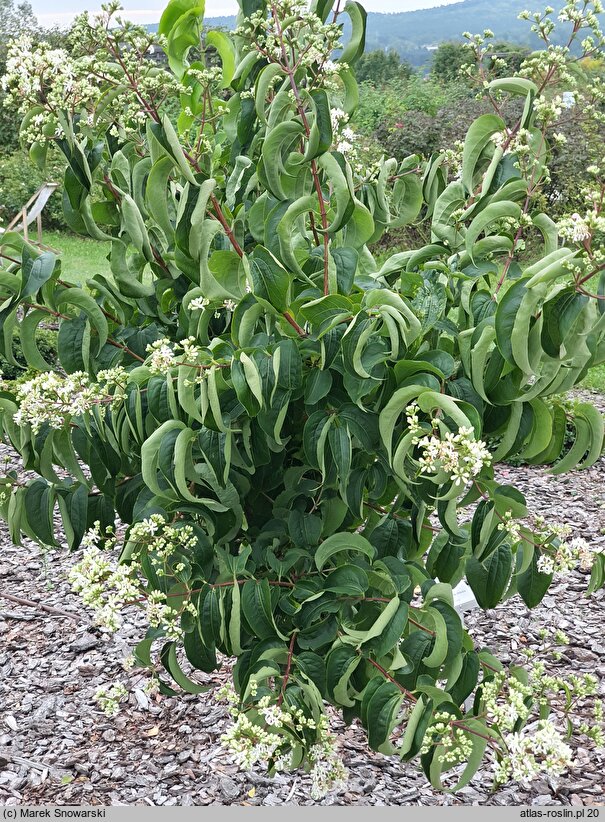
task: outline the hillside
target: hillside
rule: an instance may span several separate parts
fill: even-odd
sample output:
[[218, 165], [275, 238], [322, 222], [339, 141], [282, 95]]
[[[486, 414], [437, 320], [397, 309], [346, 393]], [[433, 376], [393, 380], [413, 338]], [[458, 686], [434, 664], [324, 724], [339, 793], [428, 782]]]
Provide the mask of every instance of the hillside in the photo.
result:
[[518, 14], [528, 6], [527, 0], [465, 0], [451, 5], [395, 14], [369, 13], [368, 18], [368, 46], [372, 48], [389, 46], [396, 47], [403, 43], [412, 44], [416, 47], [424, 47], [437, 44], [444, 40], [459, 38], [463, 31], [479, 32], [486, 28], [492, 29], [497, 37], [517, 42], [528, 43], [531, 35], [527, 22], [518, 20]]
[[[528, 0], [464, 0], [450, 5], [421, 10], [388, 14], [372, 12], [368, 14], [367, 49], [393, 48], [403, 57], [415, 65], [422, 65], [430, 60], [431, 49], [444, 40], [460, 39], [463, 31], [480, 32], [487, 28], [493, 30], [497, 38], [531, 45], [533, 41], [528, 22], [517, 20], [519, 13], [528, 7]], [[210, 27], [234, 28], [235, 17], [206, 18]]]

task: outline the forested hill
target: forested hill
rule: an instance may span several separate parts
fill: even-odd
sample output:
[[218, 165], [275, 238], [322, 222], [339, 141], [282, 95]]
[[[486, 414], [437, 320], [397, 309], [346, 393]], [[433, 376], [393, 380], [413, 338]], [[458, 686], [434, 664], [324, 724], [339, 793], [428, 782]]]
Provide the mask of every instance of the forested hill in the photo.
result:
[[[432, 48], [445, 40], [461, 39], [462, 31], [477, 33], [487, 28], [493, 30], [498, 39], [532, 45], [532, 37], [528, 22], [518, 20], [518, 14], [526, 8], [540, 8], [542, 4], [531, 3], [526, 0], [463, 0], [450, 5], [421, 10], [386, 14], [373, 12], [368, 14], [367, 45], [368, 50], [379, 48], [393, 48], [405, 59], [416, 65], [424, 65], [430, 58]], [[234, 28], [235, 17], [207, 17], [207, 24], [212, 27]], [[563, 38], [564, 27], [559, 29]]]

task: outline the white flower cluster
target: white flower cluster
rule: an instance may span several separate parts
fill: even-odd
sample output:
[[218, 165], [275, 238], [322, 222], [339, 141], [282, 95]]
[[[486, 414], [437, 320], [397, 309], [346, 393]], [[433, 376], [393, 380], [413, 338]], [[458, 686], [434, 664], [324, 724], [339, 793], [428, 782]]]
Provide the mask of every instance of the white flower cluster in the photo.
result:
[[332, 108], [330, 112], [331, 121], [333, 136], [333, 143], [337, 151], [346, 155], [352, 151], [356, 135], [352, 128], [348, 125], [349, 117], [341, 108]]
[[176, 365], [177, 360], [172, 343], [166, 338], [161, 338], [147, 345], [146, 350], [150, 355], [147, 359], [146, 364], [153, 373], [160, 374], [164, 374]]
[[507, 750], [494, 766], [496, 782], [500, 784], [512, 780], [523, 783], [529, 782], [542, 772], [554, 777], [558, 776], [572, 765], [572, 750], [552, 723], [547, 721], [541, 721], [538, 728], [519, 733], [509, 733], [504, 735], [503, 740]]
[[[558, 19], [561, 22], [571, 22], [580, 24], [586, 27], [599, 27], [599, 22], [596, 16], [604, 11], [603, 3], [599, 0], [595, 0], [591, 3], [588, 2], [579, 4], [573, 0], [568, 0], [564, 8], [559, 12]], [[585, 7], [579, 9], [579, 5]]]
[[508, 510], [504, 514], [501, 521], [496, 528], [501, 531], [505, 531], [512, 542], [516, 544], [521, 541], [522, 537], [521, 532], [521, 527], [519, 522], [514, 520], [512, 511]]
[[210, 301], [208, 298], [201, 297], [197, 297], [190, 300], [188, 304], [188, 308], [192, 311], [197, 310], [203, 310], [209, 305]]
[[[195, 337], [188, 337], [177, 343], [173, 342], [167, 338], [161, 338], [147, 345], [146, 350], [148, 356], [145, 363], [152, 373], [166, 375], [172, 368], [183, 365], [197, 367], [201, 372], [213, 362], [211, 354], [203, 349], [198, 345]], [[228, 310], [232, 312], [235, 308], [235, 302], [228, 300], [223, 305]], [[199, 380], [203, 379], [203, 373], [199, 373]], [[190, 303], [190, 309], [195, 300]]]
[[[312, 782], [311, 795], [316, 799], [321, 799], [328, 791], [341, 789], [346, 784], [347, 772], [338, 754], [335, 736], [330, 733], [328, 719], [323, 714], [318, 721], [306, 716], [302, 709], [273, 702], [270, 695], [262, 696], [248, 713], [238, 708], [239, 698], [230, 683], [218, 692], [219, 698], [226, 699], [230, 706], [230, 712], [235, 721], [231, 728], [221, 736], [221, 743], [231, 754], [236, 764], [243, 770], [250, 770], [258, 763], [275, 771], [285, 771], [291, 769], [292, 738], [298, 738], [304, 745], [303, 731], [313, 731], [315, 740], [308, 750], [306, 757]], [[255, 697], [256, 691], [255, 683], [251, 683], [251, 694]]]
[[[59, 111], [66, 107], [86, 107], [91, 105], [98, 91], [91, 83], [80, 76], [73, 59], [65, 49], [53, 49], [50, 44], [43, 41], [34, 44], [31, 36], [25, 34], [9, 43], [6, 64], [6, 72], [1, 81], [2, 89], [8, 94], [4, 104], [24, 114], [33, 106], [43, 104], [48, 110]], [[43, 112], [33, 124], [37, 127], [41, 127], [47, 119]], [[40, 139], [41, 129], [36, 136]]]
[[380, 157], [375, 157], [379, 149], [376, 145], [359, 134], [351, 127], [348, 115], [341, 109], [337, 107], [330, 110], [333, 139], [333, 147], [344, 155], [353, 173], [356, 183], [373, 179], [379, 176], [383, 166]]
[[235, 33], [251, 41], [250, 49], [256, 50], [271, 62], [277, 63], [287, 69], [305, 67], [318, 74], [323, 73], [329, 76], [336, 73], [336, 66], [328, 59], [337, 46], [342, 34], [342, 28], [336, 23], [323, 23], [317, 15], [310, 11], [305, 3], [298, 0], [277, 0], [271, 7], [272, 13], [268, 15], [265, 10], [258, 11], [248, 16]]
[[[126, 604], [140, 597], [142, 592], [140, 583], [130, 567], [113, 564], [100, 546], [102, 539], [99, 522], [85, 534], [82, 543], [86, 548], [82, 560], [69, 571], [68, 578], [74, 591], [80, 594], [83, 602], [95, 612], [95, 624], [111, 633], [117, 631], [122, 623], [121, 611]], [[109, 549], [115, 545], [115, 538], [105, 542]]]
[[[82, 558], [68, 573], [73, 590], [80, 594], [84, 604], [95, 611], [95, 623], [109, 632], [116, 632], [122, 623], [121, 611], [128, 604], [145, 603], [147, 617], [151, 626], [162, 630], [169, 639], [182, 639], [181, 616], [185, 611], [197, 617], [197, 610], [191, 601], [182, 604], [179, 596], [179, 606], [173, 608], [167, 595], [160, 591], [146, 590], [137, 575], [136, 565], [115, 564], [100, 546], [103, 539], [98, 521], [83, 537], [82, 543], [86, 549]], [[186, 581], [190, 572], [185, 556], [198, 542], [190, 525], [172, 526], [158, 513], [149, 518], [135, 524], [130, 529], [128, 540], [132, 560], [140, 559], [144, 555], [149, 561], [158, 577], [168, 577], [180, 581]], [[105, 539], [106, 549], [114, 548], [116, 542], [115, 538]]]
[[[132, 549], [131, 557], [138, 560], [142, 555], [148, 559], [158, 577], [170, 577], [184, 581], [188, 570], [183, 558], [190, 553], [198, 541], [190, 525], [173, 526], [169, 524], [161, 514], [153, 514], [148, 518], [132, 525], [128, 535], [128, 542]], [[160, 591], [149, 591], [145, 594], [147, 619], [152, 627], [161, 628], [169, 639], [182, 639], [181, 616], [185, 612], [197, 617], [197, 610], [192, 602], [188, 602], [176, 608], [172, 607], [169, 598]]]
[[542, 94], [534, 100], [533, 108], [538, 121], [545, 124], [549, 124], [557, 121], [561, 115], [565, 104], [561, 95], [557, 95], [549, 99], [546, 95]]
[[[588, 214], [583, 218], [580, 214], [576, 212], [569, 217], [565, 218], [559, 222], [558, 227], [559, 236], [574, 243], [583, 243], [587, 240], [591, 239], [592, 235], [592, 229], [589, 224], [590, 218]], [[604, 222], [601, 229], [605, 226]]]
[[19, 409], [14, 416], [14, 421], [20, 425], [29, 424], [35, 434], [46, 422], [53, 428], [60, 428], [73, 417], [81, 416], [97, 405], [104, 404], [112, 406], [122, 401], [128, 377], [127, 372], [120, 367], [98, 373], [96, 382], [91, 382], [90, 377], [85, 372], [75, 372], [66, 376], [53, 372], [43, 372], [19, 386], [16, 392]]
[[312, 745], [308, 753], [308, 759], [311, 765], [310, 775], [312, 781], [311, 794], [314, 799], [320, 799], [330, 791], [341, 790], [347, 785], [348, 773], [338, 753], [335, 737], [328, 730], [328, 718], [323, 714], [318, 725], [319, 741]]
[[182, 638], [184, 634], [180, 621], [182, 613], [186, 611], [196, 618], [198, 612], [192, 602], [186, 603], [180, 610], [176, 608], [171, 607], [165, 594], [159, 591], [150, 591], [146, 596], [146, 615], [151, 627], [156, 628], [160, 628], [165, 634], [168, 639], [174, 640], [178, 640]]
[[456, 180], [460, 179], [462, 172], [462, 167], [464, 146], [464, 142], [460, 141], [455, 141], [452, 148], [444, 148], [443, 153], [444, 163], [448, 168], [452, 179]]
[[542, 553], [537, 562], [537, 570], [542, 574], [564, 573], [577, 567], [584, 571], [589, 571], [592, 567], [596, 551], [584, 538], [574, 538], [568, 542], [563, 541], [555, 548], [554, 553]]
[[94, 698], [107, 716], [112, 717], [116, 715], [119, 711], [119, 701], [129, 694], [127, 690], [121, 683], [116, 683], [109, 688], [102, 686], [97, 689]]
[[534, 689], [513, 678], [508, 678], [503, 674], [498, 674], [491, 680], [484, 682], [482, 688], [482, 699], [485, 711], [489, 719], [497, 725], [500, 731], [512, 731], [518, 720], [526, 721], [530, 715], [532, 707], [532, 699], [534, 695]]
[[476, 439], [473, 430], [467, 427], [460, 427], [458, 433], [447, 432], [443, 439], [436, 435], [426, 436], [419, 440], [418, 445], [423, 452], [419, 460], [421, 473], [430, 473], [437, 474], [442, 471], [448, 474], [456, 486], [466, 485], [470, 480], [481, 472], [482, 468], [491, 462], [491, 456], [484, 442]]
[[411, 433], [417, 438], [423, 431], [419, 421], [419, 414], [420, 410], [418, 405], [415, 402], [406, 407], [406, 420], [409, 431]]
[[[159, 42], [157, 35], [114, 16], [119, 9], [119, 3], [109, 3], [99, 15], [80, 14], [75, 20], [70, 31], [70, 49], [56, 49], [46, 42], [34, 42], [30, 36], [19, 37], [9, 45], [5, 75], [1, 83], [7, 94], [5, 104], [23, 114], [32, 111], [21, 135], [27, 143], [51, 141], [64, 136], [63, 125], [65, 115], [77, 119], [79, 131], [91, 133], [97, 127], [104, 132], [108, 127], [114, 136], [133, 137], [147, 120], [154, 101], [188, 91], [168, 72], [163, 70], [148, 56]], [[99, 98], [104, 100], [103, 110], [98, 109]], [[102, 95], [105, 90], [112, 90], [112, 96]]]
[[132, 525], [128, 535], [128, 543], [133, 546], [132, 556], [137, 559], [143, 554], [149, 558], [158, 576], [164, 576], [178, 574], [184, 570], [184, 565], [180, 560], [175, 563], [169, 562], [175, 553], [186, 554], [192, 550], [198, 541], [190, 525], [171, 526], [161, 514], [152, 514], [150, 517]]
[[[514, 155], [515, 161], [514, 165], [519, 169], [524, 176], [530, 177], [534, 171], [542, 162], [542, 147], [540, 140], [536, 140], [535, 133], [525, 128], [520, 128], [516, 132], [510, 133], [506, 131], [494, 134], [492, 140], [497, 147], [503, 147], [505, 155]], [[546, 177], [548, 173], [547, 169], [542, 169], [541, 174], [542, 178]], [[515, 224], [513, 220], [510, 225], [514, 230]]]
[[[605, 747], [605, 727], [603, 707], [603, 701], [595, 698], [599, 690], [599, 682], [596, 676], [587, 673], [580, 675], [572, 674], [566, 677], [548, 675], [544, 661], [534, 660], [530, 673], [530, 681], [535, 690], [536, 699], [542, 704], [557, 703], [564, 706], [564, 716], [569, 726], [573, 727], [573, 720], [579, 717], [580, 721], [575, 723], [576, 730], [595, 742], [599, 748]], [[552, 630], [555, 647], [569, 644], [569, 639], [561, 630]], [[533, 659], [537, 652], [527, 647], [525, 654], [529, 659]], [[558, 661], [562, 655], [558, 650], [550, 649], [553, 659]], [[548, 637], [549, 631], [544, 628], [540, 633], [543, 640]], [[573, 694], [573, 701], [569, 701], [569, 694]]]
[[438, 762], [453, 766], [468, 759], [472, 752], [473, 744], [468, 732], [454, 724], [454, 717], [449, 712], [436, 712], [426, 732], [420, 753], [425, 754], [435, 745], [440, 745], [441, 751], [437, 756]]
[[574, 243], [583, 244], [588, 240], [593, 239], [595, 235], [605, 235], [605, 217], [602, 213], [602, 190], [593, 186], [588, 186], [581, 192], [588, 208], [583, 215], [576, 212], [560, 221], [558, 225], [559, 235], [564, 239]]

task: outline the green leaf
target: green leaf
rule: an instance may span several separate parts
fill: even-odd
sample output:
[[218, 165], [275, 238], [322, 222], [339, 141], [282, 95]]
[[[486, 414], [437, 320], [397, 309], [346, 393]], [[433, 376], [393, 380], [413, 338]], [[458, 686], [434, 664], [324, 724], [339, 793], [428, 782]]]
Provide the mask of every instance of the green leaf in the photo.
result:
[[361, 661], [361, 657], [350, 645], [338, 644], [328, 655], [326, 661], [326, 675], [327, 693], [335, 699], [336, 704], [347, 707], [352, 707], [355, 703], [348, 693], [349, 680]]
[[207, 673], [211, 673], [217, 669], [218, 665], [214, 645], [207, 647], [197, 626], [193, 631], [185, 634], [183, 640], [184, 649], [188, 660], [192, 666]]
[[383, 633], [392, 622], [393, 619], [397, 614], [399, 623], [401, 617], [400, 610], [400, 601], [398, 597], [393, 597], [382, 610], [377, 618], [368, 628], [364, 628], [363, 631], [357, 632], [351, 631], [345, 628], [346, 632], [351, 634], [360, 633], [361, 637], [361, 642], [364, 646], [376, 637], [382, 637]]
[[316, 335], [321, 336], [337, 325], [343, 320], [349, 317], [353, 311], [353, 304], [351, 300], [346, 297], [339, 295], [328, 295], [306, 303], [301, 307], [300, 311], [304, 318], [311, 324]]
[[601, 554], [596, 554], [593, 560], [593, 564], [587, 593], [591, 594], [605, 585], [605, 555]]
[[438, 667], [444, 662], [448, 652], [448, 639], [446, 623], [442, 615], [435, 608], [428, 608], [427, 611], [433, 621], [435, 640], [431, 652], [422, 660], [427, 667]]
[[343, 565], [338, 568], [328, 575], [324, 583], [324, 589], [334, 593], [346, 595], [363, 597], [369, 586], [368, 576], [362, 568], [352, 565]]
[[305, 403], [311, 405], [315, 405], [329, 393], [332, 386], [332, 376], [330, 372], [317, 369], [313, 369], [310, 373], [305, 384]]
[[524, 297], [527, 292], [527, 285], [528, 281], [524, 278], [515, 282], [506, 292], [498, 305], [495, 320], [495, 325], [497, 342], [500, 352], [506, 361], [514, 365], [514, 361], [512, 353], [512, 336], [518, 310]]
[[315, 563], [318, 570], [321, 571], [325, 565], [327, 561], [335, 555], [343, 552], [362, 553], [371, 560], [375, 557], [376, 550], [365, 538], [358, 534], [354, 533], [336, 533], [324, 540], [315, 553]]
[[178, 420], [167, 420], [144, 442], [141, 448], [141, 472], [145, 483], [150, 490], [158, 496], [162, 496], [164, 490], [158, 485], [157, 474], [159, 453], [161, 444], [163, 439], [169, 432], [186, 430], [187, 426], [182, 422]]
[[21, 300], [36, 293], [53, 275], [56, 263], [56, 257], [53, 253], [46, 251], [35, 257], [31, 257], [27, 246], [24, 246], [22, 254], [22, 263], [21, 267], [22, 277], [22, 284], [19, 297]]
[[374, 655], [379, 659], [393, 650], [399, 643], [402, 637], [408, 621], [409, 607], [407, 602], [399, 602], [397, 609], [392, 612], [388, 621], [382, 629], [380, 634], [371, 640], [368, 647], [370, 647]]
[[474, 120], [467, 133], [464, 143], [462, 166], [462, 182], [468, 192], [473, 193], [475, 188], [474, 184], [475, 172], [479, 159], [486, 148], [490, 145], [494, 134], [504, 131], [506, 124], [500, 117], [490, 114], [485, 114]]
[[[187, 65], [187, 56], [191, 48], [200, 46], [200, 38], [204, 8], [204, 0], [196, 0], [196, 5], [189, 8], [174, 20], [168, 32], [166, 52], [170, 67], [178, 78], [182, 78], [186, 71]], [[182, 0], [177, 1], [182, 9]]]
[[321, 534], [322, 522], [321, 518], [300, 510], [295, 509], [290, 512], [288, 519], [288, 531], [295, 545], [301, 548], [314, 548], [318, 544]]
[[305, 156], [307, 160], [313, 159], [329, 150], [332, 144], [333, 138], [330, 105], [326, 91], [322, 89], [311, 90], [310, 95], [313, 107], [314, 119], [311, 128], [311, 132]]
[[518, 220], [521, 214], [521, 206], [513, 202], [495, 202], [485, 207], [472, 221], [467, 230], [465, 239], [466, 249], [473, 260], [474, 256], [475, 248], [479, 236], [493, 224], [507, 218]]
[[391, 463], [392, 457], [392, 446], [393, 434], [397, 421], [405, 411], [406, 407], [422, 393], [427, 390], [426, 386], [418, 385], [411, 385], [397, 390], [391, 397], [386, 405], [381, 412], [379, 418], [379, 428], [382, 441]]
[[394, 746], [388, 740], [394, 730], [400, 707], [404, 699], [404, 695], [396, 685], [389, 681], [385, 681], [375, 690], [370, 699], [367, 709], [367, 719], [368, 743], [371, 748], [387, 755], [392, 754], [395, 750]]
[[45, 321], [48, 317], [47, 313], [41, 310], [34, 309], [29, 311], [23, 319], [21, 323], [21, 345], [24, 357], [29, 367], [38, 371], [42, 371], [53, 370], [53, 366], [45, 360], [40, 351], [36, 341], [36, 332], [41, 323]]
[[[229, 36], [224, 32], [216, 30], [207, 32], [206, 37], [206, 44], [215, 48], [220, 56], [222, 69], [222, 88], [229, 88], [235, 72], [235, 49]], [[204, 13], [202, 7], [201, 17]], [[194, 1], [199, 5], [199, 0]]]
[[247, 622], [253, 632], [258, 638], [263, 639], [278, 636], [285, 639], [276, 628], [273, 617], [270, 588], [267, 580], [249, 580], [242, 586], [241, 597], [241, 603], [242, 611]]
[[228, 626], [228, 632], [231, 650], [234, 655], [239, 655], [242, 653], [241, 638], [241, 593], [239, 584], [235, 582], [231, 589], [231, 609]]
[[480, 668], [479, 657], [475, 651], [468, 651], [463, 656], [460, 662], [460, 666], [455, 677], [450, 677], [447, 684], [447, 689], [455, 705], [460, 706], [474, 690], [478, 682]]
[[263, 246], [257, 245], [250, 259], [250, 270], [253, 283], [254, 296], [268, 308], [283, 313], [288, 307], [288, 296], [290, 285], [290, 276], [286, 270], [273, 255]]
[[50, 484], [41, 478], [28, 483], [25, 492], [25, 515], [29, 526], [35, 538], [45, 545], [55, 545], [54, 534], [53, 514], [54, 506], [54, 490]]
[[165, 644], [160, 653], [160, 658], [165, 668], [179, 686], [188, 693], [194, 694], [198, 694], [206, 692], [212, 688], [212, 685], [207, 686], [203, 686], [193, 681], [186, 676], [179, 665], [176, 654], [176, 642], [169, 642]]
[[402, 760], [406, 761], [412, 759], [419, 751], [422, 745], [426, 731], [432, 717], [432, 701], [424, 695], [421, 695], [408, 718], [405, 730], [398, 752]]
[[509, 582], [512, 568], [512, 554], [509, 544], [502, 544], [481, 562], [473, 556], [467, 560], [466, 577], [480, 607], [486, 609], [493, 608], [500, 603]]
[[342, 63], [346, 63], [348, 66], [353, 65], [356, 61], [363, 53], [365, 47], [366, 15], [365, 9], [358, 3], [353, 0], [347, 0], [343, 10], [350, 18], [352, 27], [351, 36], [339, 59]]
[[196, 10], [203, 15], [204, 5], [200, 0], [169, 0], [161, 16], [158, 28], [158, 33], [162, 35], [168, 36], [178, 21], [183, 15], [192, 10]]
[[540, 555], [539, 551], [533, 550], [531, 562], [528, 568], [521, 574], [517, 578], [517, 590], [527, 607], [532, 608], [536, 607], [542, 600], [552, 582], [553, 574], [543, 573], [539, 572], [537, 564]]
[[[102, 311], [94, 299], [79, 288], [68, 288], [61, 292], [57, 298], [56, 303], [59, 312], [67, 306], [74, 306], [84, 312], [87, 316], [92, 327], [96, 330], [97, 334], [96, 344], [98, 349], [101, 349], [107, 341], [108, 335], [108, 323]], [[62, 325], [67, 321], [63, 320]]]

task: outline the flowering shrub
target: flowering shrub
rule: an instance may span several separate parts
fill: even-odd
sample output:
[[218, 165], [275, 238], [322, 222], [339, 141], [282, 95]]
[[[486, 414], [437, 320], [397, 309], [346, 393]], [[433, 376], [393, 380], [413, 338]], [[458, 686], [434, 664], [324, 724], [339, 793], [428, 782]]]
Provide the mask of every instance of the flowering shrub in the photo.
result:
[[[82, 289], [61, 280], [60, 262], [11, 233], [2, 236], [2, 347], [19, 328], [26, 360], [40, 375], [0, 394], [3, 433], [39, 478], [25, 482], [12, 473], [1, 481], [0, 510], [16, 543], [23, 535], [56, 545], [53, 514], [58, 508], [69, 547], [86, 549], [70, 578], [102, 628], [116, 630], [125, 605], [145, 607], [150, 629], [133, 652], [137, 664], [153, 670], [162, 693], [207, 691], [185, 668], [214, 672], [221, 654], [236, 657], [229, 699], [235, 722], [225, 741], [242, 767], [308, 768], [317, 796], [344, 778], [324, 711], [328, 702], [365, 727], [372, 748], [419, 761], [434, 785], [464, 786], [488, 750], [500, 780], [561, 772], [570, 762], [570, 749], [549, 715], [547, 678], [514, 667], [507, 671], [485, 650], [475, 648], [454, 607], [452, 587], [465, 576], [483, 609], [518, 594], [530, 608], [542, 600], [555, 572], [592, 562], [592, 552], [551, 525], [530, 519], [522, 493], [494, 480], [494, 462], [514, 456], [561, 471], [593, 465], [602, 452], [603, 420], [591, 404], [579, 403], [570, 414], [546, 398], [572, 388], [592, 365], [605, 360], [600, 205], [605, 185], [597, 168], [587, 213], [558, 225], [532, 207], [548, 175], [548, 136], [558, 116], [561, 89], [580, 95], [567, 65], [568, 50], [552, 46], [544, 17], [545, 51], [527, 60], [519, 77], [491, 80], [483, 65], [482, 38], [472, 40], [480, 77], [495, 111], [471, 123], [464, 144], [421, 164], [418, 157], [363, 163], [349, 119], [358, 100], [353, 68], [364, 47], [365, 12], [353, 1], [340, 10], [320, 1], [307, 10], [295, 0], [243, 0], [236, 34], [202, 33], [201, 9], [191, 0], [172, 0], [161, 18], [159, 37], [113, 19], [116, 7], [75, 23], [70, 54], [16, 40], [11, 49], [3, 88], [23, 116], [22, 135], [41, 164], [52, 144], [66, 157], [64, 212], [72, 228], [111, 242], [111, 276], [97, 275]], [[421, 215], [432, 223], [429, 245], [392, 256], [379, 269], [367, 245]], [[582, 31], [584, 52], [597, 53], [603, 42], [589, 4], [576, 16], [568, 3], [572, 42]], [[58, 326], [59, 369], [46, 362], [36, 344], [36, 328], [50, 317]], [[541, 236], [539, 258], [529, 266], [519, 264], [526, 235]], [[501, 97], [522, 97], [523, 113], [510, 123], [501, 118]], [[99, 703], [112, 714], [123, 694], [119, 688], [98, 693]], [[340, 46], [342, 13], [351, 19], [351, 38]], [[602, 583], [603, 562], [598, 557], [591, 587]], [[573, 427], [571, 448], [559, 459], [568, 427]], [[593, 295], [587, 283], [599, 274], [602, 281]], [[569, 685], [551, 680], [556, 698]]]

